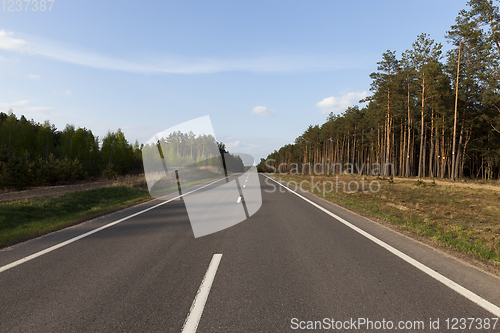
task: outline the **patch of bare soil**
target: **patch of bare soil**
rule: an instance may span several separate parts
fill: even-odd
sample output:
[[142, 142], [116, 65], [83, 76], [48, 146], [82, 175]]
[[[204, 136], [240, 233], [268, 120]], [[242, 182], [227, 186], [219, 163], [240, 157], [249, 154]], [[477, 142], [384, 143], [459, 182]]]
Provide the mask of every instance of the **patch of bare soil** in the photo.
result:
[[[450, 180], [442, 180], [434, 179], [436, 185], [467, 188], [487, 190], [491, 190], [495, 191], [500, 192], [500, 182], [497, 182], [498, 185], [490, 183], [484, 183], [479, 181], [475, 181], [457, 180], [454, 182]], [[394, 180], [396, 182], [400, 181], [417, 180], [417, 178], [405, 178], [395, 177]], [[433, 179], [423, 178], [420, 180], [427, 183], [432, 183]]]
[[120, 177], [116, 179], [108, 180], [89, 181], [79, 182], [75, 184], [52, 186], [48, 186], [29, 188], [24, 190], [2, 193], [0, 193], [0, 202], [4, 202], [34, 198], [41, 197], [56, 197], [65, 194], [112, 186], [121, 184], [125, 184], [129, 185], [145, 181], [144, 174], [139, 175]]

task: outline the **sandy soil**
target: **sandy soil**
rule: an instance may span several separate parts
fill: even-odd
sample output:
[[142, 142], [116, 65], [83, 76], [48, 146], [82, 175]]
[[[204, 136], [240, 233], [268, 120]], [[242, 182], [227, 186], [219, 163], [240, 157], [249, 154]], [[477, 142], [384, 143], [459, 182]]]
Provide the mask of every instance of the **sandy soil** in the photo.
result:
[[[454, 182], [449, 180], [442, 180], [436, 179], [434, 180], [437, 185], [448, 186], [468, 188], [476, 189], [491, 190], [495, 191], [500, 192], [500, 182], [497, 182], [497, 185], [491, 183], [487, 184], [483, 184], [477, 181], [470, 181], [458, 180]], [[417, 181], [417, 178], [405, 178], [395, 177], [393, 182], [399, 182], [411, 180]], [[431, 183], [432, 179], [425, 178], [421, 180], [427, 183]]]
[[138, 182], [144, 179], [144, 175], [138, 175], [136, 176], [131, 176], [121, 177], [117, 179], [109, 180], [79, 182], [75, 184], [54, 186], [49, 186], [30, 188], [25, 190], [2, 193], [0, 193], [0, 202], [12, 201], [40, 197], [53, 197], [65, 194], [82, 191], [111, 186], [118, 184], [128, 184]]

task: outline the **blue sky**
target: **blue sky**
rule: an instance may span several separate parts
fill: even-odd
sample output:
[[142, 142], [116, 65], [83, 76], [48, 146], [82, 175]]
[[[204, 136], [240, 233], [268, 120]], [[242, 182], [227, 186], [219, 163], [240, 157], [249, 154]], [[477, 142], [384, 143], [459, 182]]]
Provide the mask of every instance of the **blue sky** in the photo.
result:
[[0, 2], [0, 111], [6, 112], [11, 107], [16, 115], [42, 122], [48, 118], [61, 131], [67, 123], [89, 128], [101, 138], [110, 130], [122, 129], [130, 142], [144, 143], [157, 132], [198, 117], [210, 115], [217, 139], [224, 142], [232, 151], [251, 154], [258, 159], [287, 143], [292, 143], [309, 125], [323, 123], [329, 112], [339, 113], [369, 93], [371, 72], [375, 71], [382, 53], [389, 49], [396, 50], [398, 55], [410, 47], [418, 34], [425, 32], [449, 50], [444, 36], [460, 10], [466, 8], [466, 0], [372, 1], [135, 1], [54, 0], [50, 11], [33, 11], [33, 4], [26, 10], [9, 12], [7, 0], [5, 9]]

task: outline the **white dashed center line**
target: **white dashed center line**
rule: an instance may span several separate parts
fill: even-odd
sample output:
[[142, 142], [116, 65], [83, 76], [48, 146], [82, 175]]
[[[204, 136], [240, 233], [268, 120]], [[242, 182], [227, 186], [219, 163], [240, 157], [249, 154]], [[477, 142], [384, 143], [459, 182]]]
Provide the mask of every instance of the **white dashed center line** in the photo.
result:
[[220, 262], [223, 254], [214, 254], [196, 295], [182, 329], [181, 333], [195, 333], [202, 315], [204, 307], [208, 298], [209, 293], [217, 271]]

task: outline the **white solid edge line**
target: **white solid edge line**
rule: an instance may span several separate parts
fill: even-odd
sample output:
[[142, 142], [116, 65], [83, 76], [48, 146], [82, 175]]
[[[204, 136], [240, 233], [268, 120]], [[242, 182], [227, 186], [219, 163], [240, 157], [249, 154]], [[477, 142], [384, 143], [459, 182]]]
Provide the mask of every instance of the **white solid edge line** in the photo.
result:
[[0, 273], [43, 255], [88, 236], [110, 227], [129, 219], [161, 206], [179, 198], [199, 190], [203, 188], [225, 179], [224, 177], [213, 182], [173, 198], [169, 200], [130, 215], [123, 218], [100, 227], [75, 237], [68, 240], [45, 249], [1, 267], [0, 268]]
[[334, 218], [340, 222], [364, 236], [392, 253], [420, 270], [442, 283], [450, 288], [498, 317], [500, 317], [500, 308], [492, 303], [474, 293], [451, 280], [414, 259], [377, 238], [363, 230], [357, 227], [326, 209], [308, 199], [285, 186], [276, 180], [266, 175], [265, 176], [312, 205]]
[[208, 268], [206, 273], [196, 294], [188, 314], [182, 328], [182, 333], [195, 333], [197, 329], [200, 320], [212, 285], [220, 262], [223, 254], [214, 254]]

